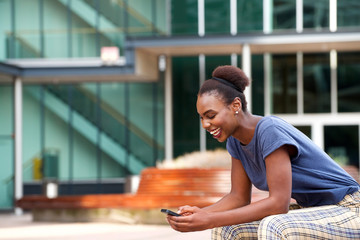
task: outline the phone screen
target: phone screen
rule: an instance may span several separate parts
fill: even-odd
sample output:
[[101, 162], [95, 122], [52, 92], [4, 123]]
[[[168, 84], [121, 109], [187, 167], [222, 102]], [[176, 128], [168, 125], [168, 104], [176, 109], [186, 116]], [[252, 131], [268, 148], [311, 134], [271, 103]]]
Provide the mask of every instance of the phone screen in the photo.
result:
[[181, 215], [170, 210], [166, 209], [161, 209], [161, 212], [174, 216], [181, 216]]

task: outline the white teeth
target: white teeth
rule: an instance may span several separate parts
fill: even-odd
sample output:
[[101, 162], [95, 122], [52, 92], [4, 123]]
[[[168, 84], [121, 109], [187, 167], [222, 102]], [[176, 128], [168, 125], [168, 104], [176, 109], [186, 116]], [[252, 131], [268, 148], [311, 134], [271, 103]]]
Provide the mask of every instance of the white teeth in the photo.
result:
[[210, 130], [210, 134], [214, 135], [215, 133], [215, 136], [218, 132], [219, 134], [220, 128], [216, 128], [218, 129], [215, 129], [211, 131]]

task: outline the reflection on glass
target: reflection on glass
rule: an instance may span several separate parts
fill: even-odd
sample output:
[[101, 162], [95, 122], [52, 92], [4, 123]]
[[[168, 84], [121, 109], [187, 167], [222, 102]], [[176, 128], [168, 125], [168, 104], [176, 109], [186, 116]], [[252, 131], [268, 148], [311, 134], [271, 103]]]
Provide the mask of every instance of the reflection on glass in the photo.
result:
[[304, 113], [325, 113], [330, 112], [330, 60], [329, 53], [320, 53], [318, 54], [304, 54], [303, 61], [303, 68], [304, 90]]
[[338, 0], [337, 3], [337, 25], [340, 27], [355, 27], [360, 28], [360, 13], [359, 15], [360, 7], [360, 1], [356, 0]]
[[[44, 94], [44, 115], [40, 109], [42, 98], [39, 88], [27, 86], [26, 91], [30, 98], [25, 102], [35, 106], [27, 106], [28, 111], [37, 112], [35, 122], [40, 122], [43, 115], [45, 123], [34, 126], [33, 121], [29, 121], [29, 128], [25, 127], [25, 131], [35, 131], [39, 136], [39, 140], [35, 139], [35, 135], [31, 133], [26, 134], [31, 139], [25, 139], [30, 150], [38, 152], [29, 154], [28, 158], [33, 158], [36, 154], [40, 154], [41, 132], [45, 134], [44, 152], [56, 157], [59, 180], [88, 180], [121, 177], [131, 174], [136, 174], [141, 171], [141, 167], [154, 166], [159, 157], [163, 156], [164, 146], [162, 137], [157, 137], [158, 127], [164, 126], [157, 123], [159, 116], [164, 112], [155, 95], [157, 91], [162, 92], [155, 83], [136, 83], [132, 84], [124, 83], [84, 83], [80, 84], [47, 85]], [[137, 168], [131, 167], [136, 164]]]
[[237, 20], [238, 32], [262, 31], [263, 29], [263, 1], [259, 0], [247, 1], [249, 0], [237, 0]]
[[341, 165], [351, 165], [359, 167], [359, 126], [325, 126], [324, 129], [325, 151], [336, 161]]
[[171, 35], [198, 35], [198, 0], [189, 0], [185, 1], [171, 1]]
[[338, 84], [338, 112], [360, 112], [360, 82], [358, 77], [360, 74], [360, 52], [346, 53], [345, 51], [344, 53], [338, 52], [338, 69], [337, 74]]
[[273, 67], [272, 74], [272, 86], [273, 108], [273, 113], [297, 113], [297, 82], [296, 55], [273, 55], [272, 58]]
[[199, 150], [199, 135], [200, 127], [199, 118], [196, 109], [196, 104], [197, 94], [199, 87], [199, 61], [198, 57], [172, 57], [173, 65], [173, 70], [172, 74], [173, 82], [173, 113], [174, 149], [174, 157], [187, 153]]
[[263, 116], [264, 114], [264, 59], [263, 55], [254, 55], [253, 53], [252, 57], [251, 62], [252, 67], [251, 78], [252, 100], [252, 113], [255, 114]]
[[316, 0], [318, 1], [310, 0], [303, 0], [303, 27], [305, 28], [309, 28], [317, 30], [320, 30], [326, 28], [326, 30], [329, 26], [329, 0]]
[[279, 30], [282, 29], [295, 29], [296, 27], [296, 1], [290, 0], [273, 0], [273, 29]]
[[143, 36], [166, 35], [169, 28], [167, 9], [167, 0], [159, 0], [145, 1], [141, 0], [121, 1], [104, 0], [100, 1], [86, 0], [67, 1], [49, 0], [44, 1], [32, 0], [0, 1], [2, 27], [0, 32], [6, 36], [6, 46], [0, 43], [0, 49], [9, 51], [0, 51], [0, 59], [4, 59], [6, 54], [6, 58], [62, 58], [85, 57], [98, 57], [102, 46], [117, 46], [121, 49], [120, 53], [123, 54], [125, 36]]
[[208, 34], [214, 34], [218, 33], [229, 34], [230, 32], [230, 1], [216, 0], [213, 0], [209, 1], [205, 1], [205, 33]]
[[[22, 1], [16, 0], [14, 2], [14, 6], [17, 11], [14, 11], [14, 25], [16, 32], [15, 42], [13, 42], [14, 49], [14, 53], [17, 58], [30, 58], [39, 57], [41, 54], [40, 43], [40, 39], [38, 33], [39, 25], [40, 23], [39, 18], [33, 16], [39, 16], [39, 2], [31, 1]], [[28, 14], [29, 11], [32, 14]]]
[[[0, 84], [0, 151], [1, 155], [0, 186], [0, 209], [8, 209], [10, 210], [13, 206], [14, 200], [13, 196], [14, 188], [14, 151], [13, 124], [14, 120], [13, 99], [13, 86], [9, 84]], [[24, 127], [22, 131], [27, 131]], [[27, 146], [23, 145], [24, 150]], [[23, 174], [26, 174], [24, 169]]]

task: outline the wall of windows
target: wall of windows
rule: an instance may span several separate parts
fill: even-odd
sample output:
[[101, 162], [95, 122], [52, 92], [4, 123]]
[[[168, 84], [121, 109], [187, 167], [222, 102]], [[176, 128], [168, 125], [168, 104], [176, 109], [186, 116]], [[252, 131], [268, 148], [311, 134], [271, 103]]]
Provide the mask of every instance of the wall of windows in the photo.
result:
[[0, 3], [1, 15], [0, 19], [2, 23], [0, 27], [1, 38], [0, 45], [0, 60], [11, 58], [62, 58], [95, 57], [100, 55], [101, 46], [116, 46], [120, 48], [120, 54], [124, 55], [124, 44], [125, 36], [139, 36], [166, 35], [169, 27], [167, 21], [168, 15], [166, 11], [167, 7], [167, 0], [159, 0], [146, 1], [138, 0], [127, 1], [97, 0], [48, 0], [44, 1], [32, 0], [2, 0]]
[[[161, 79], [158, 83], [94, 83], [72, 84], [38, 85], [25, 85], [23, 91], [23, 178], [25, 185], [24, 194], [41, 194], [41, 186], [40, 181], [44, 179], [55, 179], [60, 182], [59, 194], [73, 194], [107, 192], [116, 190], [100, 186], [110, 181], [119, 182], [111, 179], [124, 178], [129, 175], [139, 174], [144, 167], [153, 166], [160, 160], [164, 159], [164, 130], [163, 87]], [[12, 105], [12, 87], [0, 85], [0, 106], [1, 111], [0, 146], [3, 167], [0, 173], [1, 182], [0, 186], [1, 196], [0, 201], [1, 207], [12, 207], [11, 193], [13, 189], [13, 131], [11, 127], [13, 122]], [[84, 189], [73, 188], [68, 183], [89, 182], [96, 183], [101, 187]], [[118, 187], [116, 191], [125, 191]]]
[[[360, 99], [358, 82], [354, 79], [358, 72], [359, 53], [353, 52], [339, 52], [337, 60], [338, 67], [333, 74], [330, 69], [330, 52], [323, 53], [302, 53], [299, 59], [297, 53], [279, 54], [270, 54], [270, 61], [265, 64], [266, 54], [254, 54], [251, 59], [252, 65], [251, 81], [252, 97], [252, 114], [264, 115], [264, 107], [268, 100], [273, 104], [269, 114], [285, 116], [294, 116], [301, 120], [302, 116], [309, 115], [315, 122], [322, 118], [321, 114], [332, 114], [331, 107], [332, 103], [331, 96], [331, 78], [337, 75], [337, 89], [338, 113], [359, 112]], [[179, 57], [173, 58], [174, 106], [174, 157], [185, 153], [199, 150], [200, 138], [199, 127], [200, 123], [195, 108], [197, 91], [199, 86], [199, 76], [201, 69], [199, 62], [199, 57]], [[321, 138], [325, 139], [324, 148], [330, 155], [335, 154], [338, 161], [342, 160], [344, 164], [359, 165], [358, 126], [343, 126], [339, 117], [339, 126], [335, 125], [324, 124]], [[205, 56], [206, 79], [210, 78], [213, 70], [220, 65], [233, 64], [230, 56]], [[206, 149], [225, 148], [225, 144], [217, 142], [207, 133], [206, 140]], [[314, 138], [312, 124], [308, 125], [296, 123], [293, 124], [310, 138]], [[270, 72], [270, 99], [265, 99], [265, 72]], [[176, 127], [186, 123], [186, 132]], [[239, 54], [236, 65], [241, 67], [241, 57]], [[190, 72], [180, 74], [184, 69], [194, 69]], [[300, 112], [298, 101], [302, 101], [300, 106], [303, 106], [303, 112]], [[337, 133], [342, 132], [341, 137], [336, 138]], [[300, 79], [298, 72], [302, 73]], [[298, 94], [304, 94], [299, 98]], [[343, 140], [348, 139], [350, 143]], [[304, 123], [309, 121], [304, 119]]]

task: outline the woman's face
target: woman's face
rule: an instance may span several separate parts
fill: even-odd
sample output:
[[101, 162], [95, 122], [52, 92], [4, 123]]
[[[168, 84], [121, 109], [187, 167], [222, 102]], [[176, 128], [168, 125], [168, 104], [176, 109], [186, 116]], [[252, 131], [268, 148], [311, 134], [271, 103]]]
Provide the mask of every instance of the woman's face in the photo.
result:
[[213, 95], [207, 94], [203, 94], [198, 97], [196, 106], [201, 119], [202, 127], [208, 131], [212, 136], [220, 142], [224, 142], [229, 136], [231, 136], [235, 128], [236, 124], [234, 113], [231, 109], [231, 107], [226, 105], [220, 98]]

